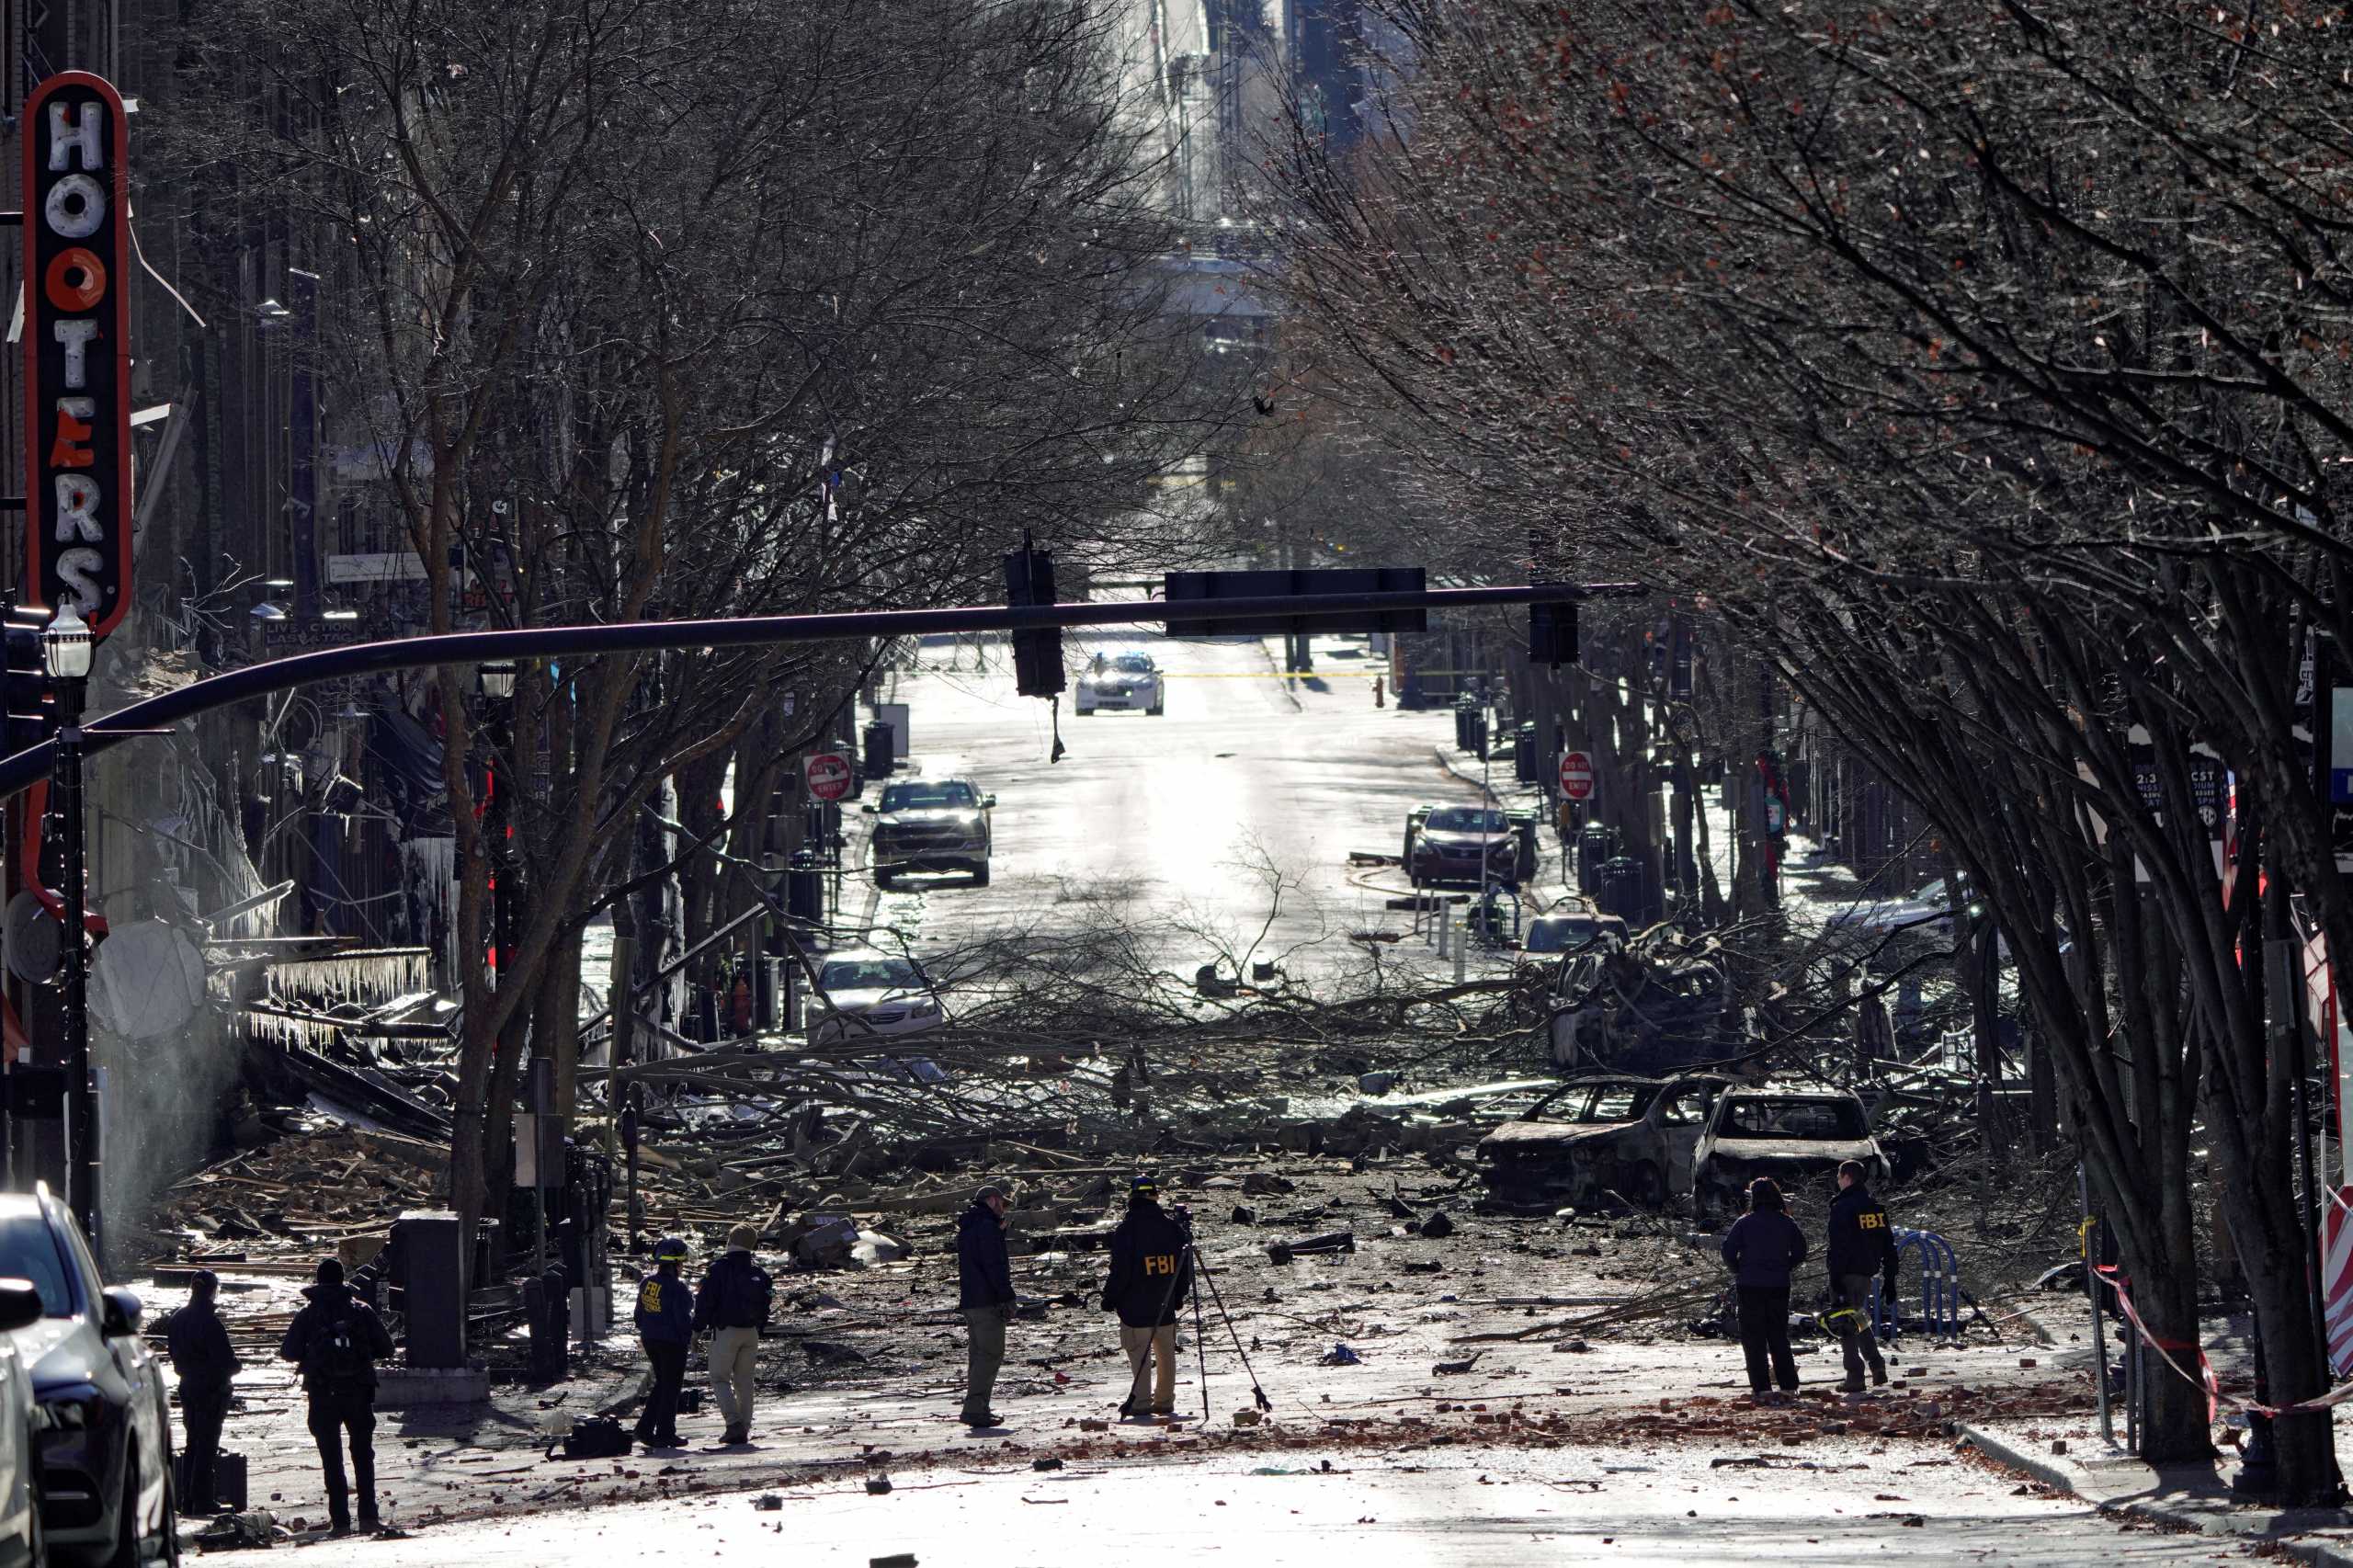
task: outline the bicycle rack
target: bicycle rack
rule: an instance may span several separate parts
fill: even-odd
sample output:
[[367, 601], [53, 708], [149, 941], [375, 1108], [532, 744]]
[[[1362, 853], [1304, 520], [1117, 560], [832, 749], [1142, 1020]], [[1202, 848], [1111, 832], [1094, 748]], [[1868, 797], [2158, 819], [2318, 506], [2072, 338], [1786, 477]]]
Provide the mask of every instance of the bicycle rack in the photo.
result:
[[[1960, 1335], [1962, 1301], [1958, 1278], [1957, 1256], [1948, 1241], [1937, 1233], [1898, 1228], [1894, 1230], [1900, 1264], [1905, 1251], [1916, 1252], [1920, 1268], [1921, 1322], [1929, 1334], [1949, 1338]], [[1876, 1330], [1882, 1339], [1893, 1337], [1898, 1320], [1895, 1302], [1882, 1300], [1883, 1288], [1875, 1278], [1870, 1308]]]

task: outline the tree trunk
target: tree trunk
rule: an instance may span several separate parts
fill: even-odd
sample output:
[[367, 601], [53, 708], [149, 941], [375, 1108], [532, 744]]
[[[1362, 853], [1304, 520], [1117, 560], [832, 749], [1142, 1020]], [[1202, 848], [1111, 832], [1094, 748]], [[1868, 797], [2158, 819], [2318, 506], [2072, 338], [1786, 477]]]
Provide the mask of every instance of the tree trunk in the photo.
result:
[[555, 1108], [569, 1136], [577, 1112], [579, 1079], [579, 1030], [582, 933], [575, 926], [561, 937], [543, 966], [534, 1012], [532, 1036], [535, 1052], [553, 1061]]

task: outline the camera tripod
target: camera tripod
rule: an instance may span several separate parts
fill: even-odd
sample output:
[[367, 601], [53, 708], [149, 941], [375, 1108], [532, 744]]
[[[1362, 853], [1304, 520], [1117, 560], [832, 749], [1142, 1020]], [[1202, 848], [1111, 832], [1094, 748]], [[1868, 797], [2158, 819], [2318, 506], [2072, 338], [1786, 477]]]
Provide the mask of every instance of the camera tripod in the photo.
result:
[[1179, 1205], [1168, 1210], [1184, 1239], [1183, 1265], [1172, 1278], [1156, 1319], [1169, 1317], [1180, 1290], [1189, 1286], [1197, 1357], [1197, 1369], [1200, 1383], [1204, 1423], [1211, 1418], [1206, 1365], [1206, 1339], [1200, 1283], [1208, 1284], [1213, 1310], [1226, 1330], [1236, 1355], [1251, 1381], [1252, 1394], [1258, 1410], [1271, 1413], [1273, 1404], [1258, 1381], [1213, 1276], [1195, 1244], [1190, 1212]]

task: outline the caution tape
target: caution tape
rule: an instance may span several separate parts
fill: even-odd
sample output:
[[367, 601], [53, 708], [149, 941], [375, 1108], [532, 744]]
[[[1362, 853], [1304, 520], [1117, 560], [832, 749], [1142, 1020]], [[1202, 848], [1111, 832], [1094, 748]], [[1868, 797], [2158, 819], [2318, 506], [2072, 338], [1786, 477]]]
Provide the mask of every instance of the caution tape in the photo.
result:
[[[2116, 1265], [2094, 1266], [2094, 1276], [2116, 1291], [2120, 1312], [2137, 1334], [2170, 1369], [2206, 1393], [2210, 1426], [2217, 1417], [2220, 1406], [2226, 1404], [2235, 1410], [2269, 1418], [2329, 1409], [2353, 1399], [2353, 1381], [2343, 1384], [2318, 1397], [2286, 1406], [2265, 1405], [2222, 1393], [2211, 1362], [2200, 1346], [2159, 1340], [2149, 1329], [2134, 1305]], [[2176, 1349], [2196, 1351], [2200, 1372], [2194, 1377], [2170, 1353]]]
[[[2137, 1334], [2176, 1374], [2203, 1390], [2207, 1398], [2209, 1425], [2215, 1420], [2222, 1396], [2211, 1364], [2201, 1346], [2169, 1343], [2158, 1339], [2148, 1327], [2136, 1309], [2115, 1265], [2092, 1266], [2095, 1276], [2116, 1291], [2120, 1311]], [[2193, 1377], [2173, 1358], [2172, 1349], [2193, 1349], [2197, 1354], [2200, 1376]], [[2104, 1367], [2099, 1375], [2107, 1375]]]

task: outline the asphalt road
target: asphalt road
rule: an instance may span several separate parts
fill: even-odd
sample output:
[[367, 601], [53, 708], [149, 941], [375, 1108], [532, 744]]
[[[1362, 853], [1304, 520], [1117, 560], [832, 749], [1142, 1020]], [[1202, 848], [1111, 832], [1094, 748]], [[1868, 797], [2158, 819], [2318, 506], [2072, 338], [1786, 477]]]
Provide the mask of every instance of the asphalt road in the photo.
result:
[[1017, 697], [1002, 644], [976, 669], [974, 650], [938, 643], [922, 649], [920, 669], [901, 675], [896, 698], [910, 704], [912, 762], [925, 774], [963, 774], [997, 796], [992, 886], [976, 889], [962, 876], [914, 877], [879, 901], [878, 916], [934, 951], [983, 933], [1074, 922], [1133, 922], [1162, 962], [1187, 974], [1218, 949], [1279, 960], [1298, 976], [1347, 965], [1362, 957], [1349, 932], [1407, 926], [1411, 915], [1383, 907], [1403, 874], [1348, 866], [1350, 850], [1397, 853], [1406, 812], [1423, 802], [1476, 802], [1478, 787], [1438, 765], [1433, 748], [1451, 736], [1450, 715], [1375, 706], [1372, 674], [1382, 667], [1359, 641], [1326, 640], [1313, 681], [1286, 681], [1261, 641], [1172, 641], [1154, 634], [1066, 639], [1074, 669], [1097, 646], [1148, 648], [1167, 673], [1166, 713], [1074, 715], [1066, 693], [1059, 722], [1066, 755], [1049, 762], [1053, 728], [1045, 701]]
[[869, 1495], [862, 1470], [783, 1487], [766, 1509], [748, 1492], [448, 1526], [406, 1540], [338, 1543], [334, 1560], [361, 1568], [488, 1568], [585, 1562], [873, 1563], [906, 1552], [916, 1564], [980, 1568], [1044, 1568], [1228, 1562], [1270, 1568], [1423, 1564], [1488, 1568], [1549, 1561], [1673, 1565], [1860, 1562], [1913, 1565], [2203, 1564], [2226, 1561], [2224, 1543], [2206, 1537], [2121, 1528], [2075, 1498], [2051, 1497], [2006, 1472], [1934, 1450], [1831, 1441], [1771, 1460], [1774, 1469], [1714, 1469], [1705, 1453], [1620, 1449], [1448, 1449], [1381, 1453], [1316, 1450], [1073, 1463], [1043, 1474], [998, 1451], [953, 1467], [895, 1471], [889, 1495]]

